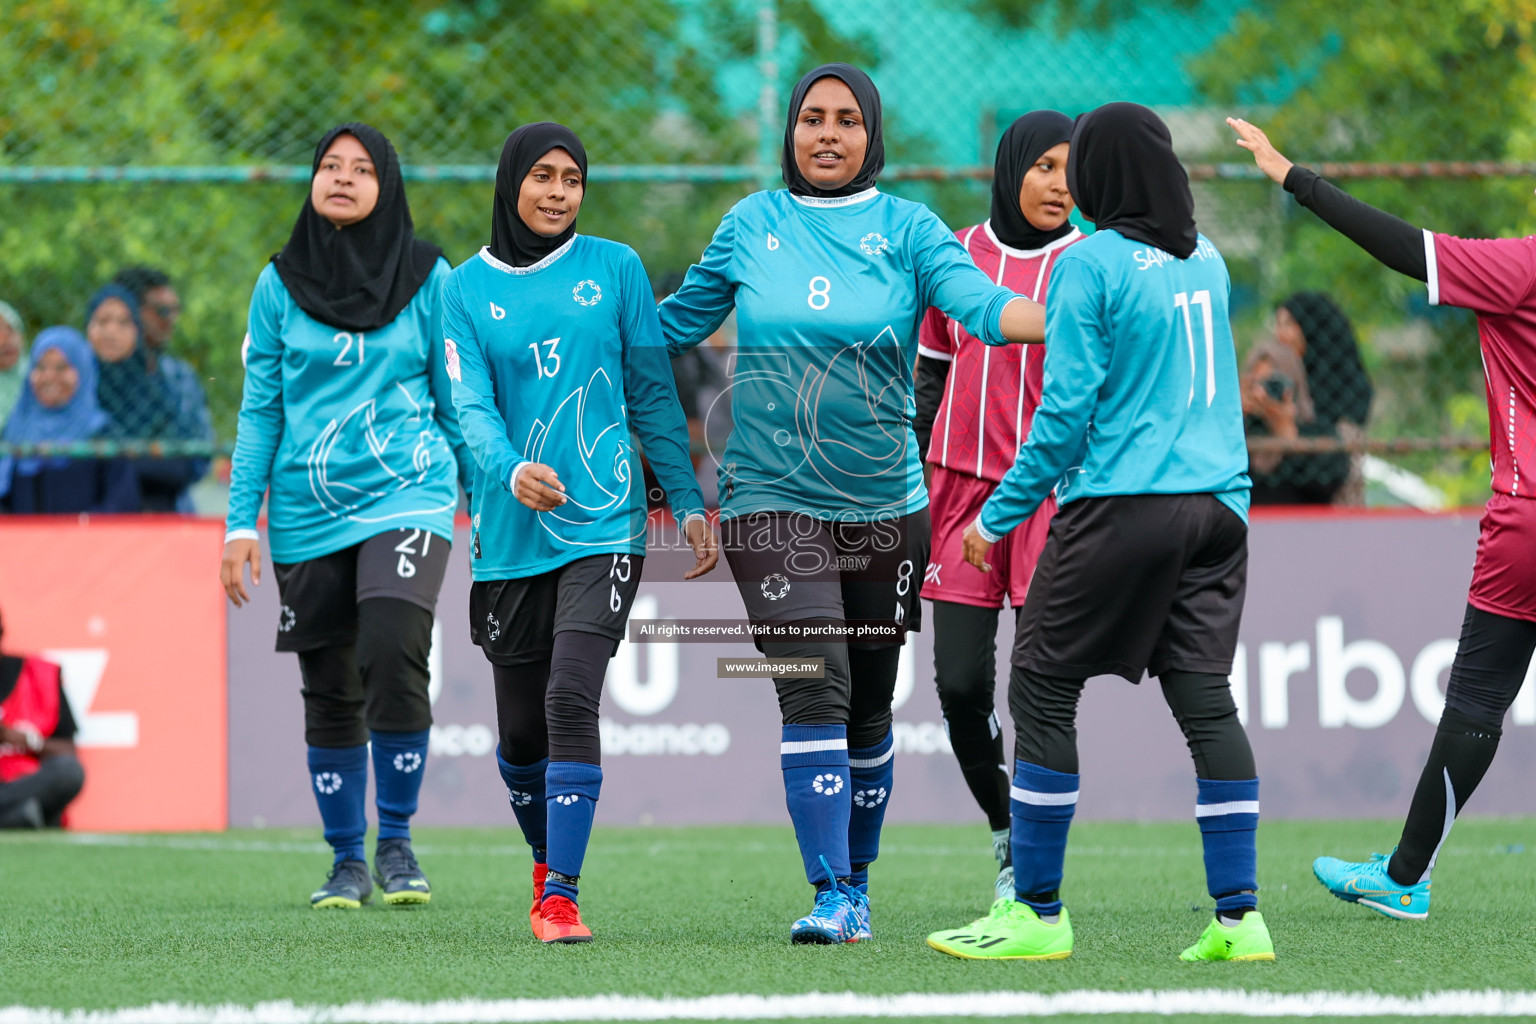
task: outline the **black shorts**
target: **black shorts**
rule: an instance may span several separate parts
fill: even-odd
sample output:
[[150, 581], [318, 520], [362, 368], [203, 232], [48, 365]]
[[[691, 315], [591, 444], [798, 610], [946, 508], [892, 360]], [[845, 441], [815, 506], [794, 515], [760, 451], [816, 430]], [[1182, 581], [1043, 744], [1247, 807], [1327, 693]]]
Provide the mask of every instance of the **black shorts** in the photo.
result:
[[604, 554], [581, 558], [538, 575], [511, 579], [474, 581], [470, 595], [470, 641], [481, 647], [488, 661], [502, 666], [541, 661], [551, 655], [555, 633], [573, 630], [597, 634], [611, 639], [615, 646], [624, 637], [627, 621], [641, 578], [645, 556], [625, 554]]
[[1063, 506], [1055, 515], [1020, 617], [1012, 664], [1045, 675], [1076, 678], [1113, 673], [1137, 683], [1145, 672], [1156, 677], [1169, 670], [1229, 674], [1232, 669], [1246, 588], [1247, 526], [1239, 516], [1210, 494], [1119, 496], [1081, 499]]
[[821, 520], [801, 513], [755, 512], [721, 522], [722, 546], [752, 623], [830, 620], [871, 624], [890, 631], [889, 639], [851, 642], [853, 647], [874, 648], [904, 644], [906, 631], [921, 629], [921, 605], [918, 595], [930, 550], [930, 516], [926, 508], [899, 518], [856, 523]]
[[382, 533], [351, 547], [298, 563], [273, 564], [281, 605], [275, 650], [282, 652], [300, 652], [354, 643], [357, 632], [357, 604], [364, 599], [383, 597], [405, 600], [434, 613], [452, 547], [449, 540], [419, 529], [405, 528]]

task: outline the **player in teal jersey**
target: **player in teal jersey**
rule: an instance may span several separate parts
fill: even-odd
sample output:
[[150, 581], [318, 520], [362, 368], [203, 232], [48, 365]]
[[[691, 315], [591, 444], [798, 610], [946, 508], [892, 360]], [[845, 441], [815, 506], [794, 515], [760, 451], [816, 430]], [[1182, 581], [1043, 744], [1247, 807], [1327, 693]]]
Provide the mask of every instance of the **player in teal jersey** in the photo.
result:
[[427, 903], [431, 889], [412, 853], [409, 828], [424, 772], [431, 721], [428, 662], [435, 605], [445, 570], [461, 478], [467, 481], [471, 464], [453, 413], [449, 380], [437, 352], [441, 289], [450, 271], [438, 248], [415, 237], [395, 149], [379, 131], [350, 122], [328, 131], [315, 149], [311, 190], [287, 244], [256, 281], [243, 353], [246, 375], [234, 458], [221, 582], [237, 607], [247, 601], [244, 570], [259, 584], [261, 561], [256, 525], [264, 493], [268, 493], [268, 529], [281, 604], [276, 649], [298, 653], [303, 681], [309, 773], [334, 858], [329, 880], [311, 896], [312, 907], [357, 907], [372, 894], [364, 855], [365, 795], [371, 746], [379, 822], [374, 875], [388, 904]]
[[497, 760], [516, 816], [535, 857], [532, 931], [546, 943], [591, 941], [577, 906], [578, 882], [602, 782], [598, 710], [606, 666], [623, 634], [644, 564], [647, 522], [643, 477], [630, 433], [636, 433], [697, 558], [688, 579], [712, 570], [719, 556], [688, 453], [688, 434], [643, 264], [628, 246], [574, 232], [585, 191], [587, 158], [579, 138], [562, 125], [543, 122], [521, 126], [506, 140], [497, 174], [491, 244], [454, 270], [444, 290], [444, 353], [461, 422], [476, 463], [473, 504], [471, 634], [493, 666], [500, 736]]
[[[808, 880], [818, 889], [814, 909], [790, 928], [794, 942], [835, 943], [871, 937], [867, 882], [892, 786], [891, 702], [904, 632], [919, 627], [917, 596], [929, 548], [928, 498], [911, 421], [915, 411], [912, 380], [920, 321], [930, 306], [941, 308], [989, 344], [1043, 339], [1044, 316], [1040, 306], [990, 282], [952, 233], [927, 207], [883, 194], [875, 185], [884, 161], [879, 94], [866, 74], [846, 64], [827, 64], [805, 74], [792, 94], [783, 145], [784, 190], [751, 194], [729, 212], [679, 290], [660, 305], [662, 325], [673, 353], [699, 344], [736, 309], [739, 338], [731, 384], [732, 432], [719, 462], [723, 544], [753, 625], [782, 629], [775, 635], [757, 634], [759, 649], [772, 657], [825, 659], [823, 678], [776, 677], [782, 719], [781, 758], [786, 796]], [[809, 625], [848, 629], [844, 640], [808, 640], [786, 635]]]
[[1075, 712], [1087, 677], [1113, 673], [1138, 683], [1145, 671], [1156, 677], [1189, 745], [1197, 775], [1196, 819], [1202, 835], [1208, 889], [1217, 914], [1184, 960], [1273, 960], [1273, 942], [1257, 909], [1255, 840], [1259, 806], [1255, 761], [1228, 686], [1246, 585], [1248, 476], [1235, 352], [1228, 317], [1229, 274], [1217, 249], [1196, 231], [1193, 198], [1166, 125], [1147, 107], [1117, 102], [1079, 117], [1070, 144], [1066, 181], [1079, 209], [1099, 230], [1061, 255], [1051, 276], [1046, 305], [1047, 345], [1041, 403], [1018, 459], [964, 535], [965, 559], [984, 572], [990, 546], [1024, 520], [1055, 487], [1059, 505], [1019, 619], [1008, 698], [1016, 732], [1016, 761], [1010, 796], [1015, 898], [997, 899], [989, 915], [966, 927], [933, 933], [927, 942], [942, 952], [965, 958], [1058, 959], [1071, 955], [1074, 934], [1059, 893], [1067, 838], [1079, 791]]

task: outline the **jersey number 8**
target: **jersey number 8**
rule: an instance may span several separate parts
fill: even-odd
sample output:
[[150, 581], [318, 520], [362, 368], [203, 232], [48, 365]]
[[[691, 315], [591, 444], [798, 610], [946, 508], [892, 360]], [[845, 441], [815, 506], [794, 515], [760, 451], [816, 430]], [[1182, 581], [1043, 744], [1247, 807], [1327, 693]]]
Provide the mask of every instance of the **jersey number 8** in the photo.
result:
[[830, 288], [830, 280], [823, 276], [816, 276], [810, 279], [809, 285], [808, 304], [812, 309], [820, 311], [826, 309], [830, 302], [829, 294]]

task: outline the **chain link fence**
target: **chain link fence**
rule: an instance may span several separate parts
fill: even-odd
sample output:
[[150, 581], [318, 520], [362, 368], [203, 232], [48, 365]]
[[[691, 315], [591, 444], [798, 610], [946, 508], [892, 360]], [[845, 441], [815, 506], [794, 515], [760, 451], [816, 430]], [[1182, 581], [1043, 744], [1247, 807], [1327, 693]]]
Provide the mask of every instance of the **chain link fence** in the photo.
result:
[[[81, 331], [99, 360], [98, 404], [113, 414], [114, 427], [74, 439], [12, 440], [5, 450], [22, 458], [129, 453], [173, 484], [229, 451], [241, 394], [240, 342], [251, 288], [265, 261], [282, 246], [306, 194], [313, 143], [333, 124], [357, 118], [381, 127], [400, 151], [418, 232], [459, 263], [487, 240], [494, 164], [507, 131], [526, 120], [560, 119], [582, 134], [593, 164], [582, 230], [633, 244], [658, 280], [695, 260], [727, 207], [753, 189], [777, 185], [785, 99], [799, 73], [822, 60], [843, 59], [868, 67], [884, 95], [888, 166], [881, 187], [929, 204], [956, 229], [986, 217], [995, 140], [1016, 115], [1044, 106], [1075, 113], [1115, 99], [1142, 101], [1164, 114], [1194, 179], [1200, 225], [1227, 257], [1247, 390], [1255, 474], [1276, 500], [1461, 505], [1486, 494], [1487, 415], [1473, 320], [1426, 305], [1424, 288], [1382, 269], [1257, 175], [1221, 123], [1233, 111], [1267, 126], [1281, 148], [1416, 224], [1462, 235], [1510, 235], [1529, 228], [1536, 139], [1530, 14], [1512, 0], [1451, 5], [1410, 0], [1392, 21], [1322, 0], [1093, 0], [1075, 4], [990, 0], [386, 0], [358, 7], [289, 0], [11, 0], [0, 50], [0, 298], [16, 309], [26, 339], [55, 324]], [[28, 357], [0, 328], [0, 405], [28, 384]], [[110, 297], [86, 311], [102, 287], [130, 267], [158, 269], [169, 279], [128, 275], [137, 311]], [[1320, 293], [1333, 311], [1326, 317], [1276, 313], [1298, 293]], [[1316, 354], [1346, 350], [1345, 337], [1358, 338], [1359, 375]], [[1286, 348], [1287, 318], [1301, 326], [1310, 357]]]

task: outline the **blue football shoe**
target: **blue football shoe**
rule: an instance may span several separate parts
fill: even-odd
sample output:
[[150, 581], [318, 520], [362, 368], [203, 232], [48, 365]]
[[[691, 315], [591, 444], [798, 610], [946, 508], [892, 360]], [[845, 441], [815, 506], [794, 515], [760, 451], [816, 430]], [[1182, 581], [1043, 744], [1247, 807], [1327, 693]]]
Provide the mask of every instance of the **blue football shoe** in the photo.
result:
[[858, 897], [866, 909], [862, 917], [851, 888], [840, 882], [834, 882], [818, 892], [812, 912], [793, 923], [791, 930], [791, 942], [797, 944], [835, 944], [853, 942], [859, 939], [861, 926], [868, 931], [867, 898]]
[[1428, 880], [1405, 887], [1392, 879], [1387, 870], [1389, 855], [1373, 853], [1369, 862], [1350, 862], [1331, 857], [1320, 857], [1314, 861], [1313, 872], [1320, 883], [1335, 897], [1350, 902], [1357, 902], [1387, 916], [1408, 920], [1425, 920], [1429, 913], [1431, 884]]

